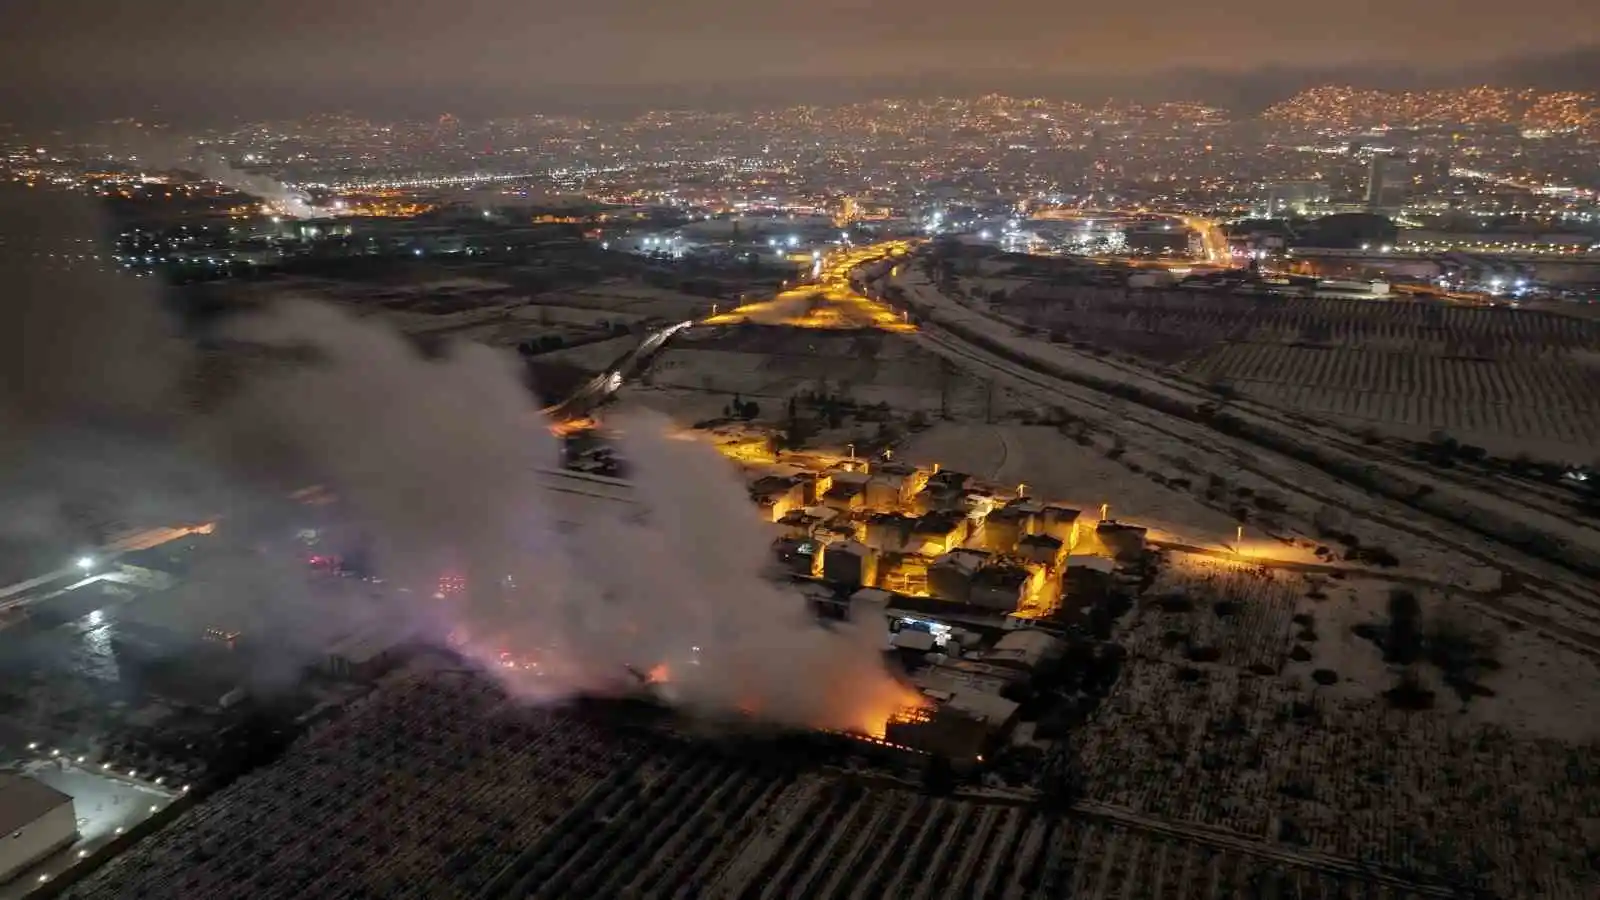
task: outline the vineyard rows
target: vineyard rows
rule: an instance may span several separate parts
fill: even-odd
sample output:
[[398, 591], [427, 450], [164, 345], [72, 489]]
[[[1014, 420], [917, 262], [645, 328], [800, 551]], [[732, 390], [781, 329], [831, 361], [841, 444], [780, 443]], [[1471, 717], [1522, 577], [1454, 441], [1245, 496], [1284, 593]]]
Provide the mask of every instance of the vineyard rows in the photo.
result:
[[[1285, 579], [1228, 564], [1196, 563], [1197, 574], [1174, 578], [1164, 573], [1153, 587], [1154, 594], [1168, 592], [1193, 606], [1193, 615], [1172, 616], [1159, 613], [1159, 607], [1141, 609], [1137, 615], [1140, 622], [1159, 622], [1163, 627], [1132, 627], [1122, 644], [1131, 652], [1140, 656], [1165, 657], [1174, 662], [1182, 661], [1187, 648], [1209, 648], [1217, 651], [1219, 664], [1236, 668], [1265, 667], [1277, 672], [1287, 660], [1298, 593]], [[1181, 644], [1173, 638], [1182, 634]], [[1218, 604], [1227, 604], [1219, 612]]]
[[[1340, 699], [1303, 682], [1303, 675], [1259, 675], [1227, 663], [1276, 655], [1280, 660], [1298, 638], [1280, 625], [1293, 608], [1267, 578], [1256, 585], [1238, 584], [1232, 600], [1265, 605], [1260, 611], [1219, 617], [1210, 602], [1178, 614], [1154, 604], [1139, 608], [1118, 638], [1130, 653], [1120, 679], [1094, 718], [1073, 737], [1073, 749], [1093, 800], [1147, 815], [1221, 828], [1269, 841], [1276, 840], [1345, 858], [1374, 862], [1442, 879], [1480, 879], [1501, 896], [1592, 897], [1595, 874], [1584, 843], [1554, 837], [1580, 833], [1600, 812], [1600, 759], [1591, 748], [1520, 737], [1438, 713], [1414, 714], [1390, 709], [1380, 697]], [[1188, 662], [1168, 637], [1177, 628], [1227, 650], [1216, 665]], [[1197, 598], [1217, 593], [1219, 579], [1188, 592]]]
[[589, 897], [667, 898], [897, 900], [1052, 900], [1067, 896], [1181, 898], [1256, 896], [1271, 883], [1282, 897], [1375, 896], [1368, 885], [1348, 885], [1336, 877], [1298, 867], [1278, 865], [1235, 850], [1131, 830], [1118, 825], [1048, 815], [1016, 803], [933, 797], [894, 787], [870, 787], [845, 778], [783, 777], [730, 760], [707, 765], [685, 750], [670, 785], [610, 782], [524, 853], [510, 877], [485, 894], [485, 899]]
[[164, 900], [176, 897], [327, 898], [444, 898], [473, 896], [514, 859], [517, 848], [533, 840], [604, 779], [630, 767], [640, 748], [632, 742], [603, 735], [580, 721], [557, 720], [554, 714], [511, 704], [484, 681], [455, 677], [448, 681], [419, 681], [383, 691], [296, 746], [284, 760], [233, 785], [125, 853], [68, 893], [86, 900]]
[[1089, 332], [1122, 331], [1153, 332], [1181, 337], [1196, 346], [1227, 340], [1266, 342], [1305, 342], [1360, 347], [1384, 346], [1450, 354], [1502, 356], [1541, 355], [1600, 350], [1600, 322], [1542, 312], [1387, 300], [1268, 298], [1183, 291], [1125, 293], [1114, 289], [1079, 287], [1068, 289], [1019, 290], [1005, 305], [1005, 310], [1037, 326]]
[[1491, 361], [1348, 349], [1317, 349], [1275, 344], [1222, 344], [1185, 367], [1191, 377], [1205, 382], [1225, 381], [1246, 394], [1264, 401], [1310, 411], [1439, 429], [1462, 435], [1489, 434], [1589, 445], [1600, 445], [1600, 370], [1560, 361], [1535, 360]]
[[333, 898], [716, 898], [754, 900], [798, 898], [1045, 900], [1067, 897], [1211, 898], [1271, 895], [1282, 897], [1401, 897], [1379, 886], [1240, 846], [1091, 815], [1063, 817], [1006, 797], [931, 796], [885, 780], [809, 768], [803, 760], [599, 725], [570, 714], [524, 708], [473, 675], [387, 685], [348, 715], [297, 744], [283, 761], [235, 784], [116, 858], [67, 894], [84, 900], [188, 897]]

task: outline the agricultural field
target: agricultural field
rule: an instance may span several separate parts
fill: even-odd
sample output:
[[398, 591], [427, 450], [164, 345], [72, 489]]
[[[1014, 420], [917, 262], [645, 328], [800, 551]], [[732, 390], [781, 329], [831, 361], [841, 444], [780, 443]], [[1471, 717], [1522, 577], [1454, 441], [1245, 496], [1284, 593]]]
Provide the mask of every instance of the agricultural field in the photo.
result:
[[[1083, 446], [1053, 428], [1023, 425], [1009, 422], [986, 425], [963, 422], [940, 422], [923, 432], [910, 436], [900, 447], [900, 458], [924, 465], [935, 463], [1004, 485], [1027, 484], [1030, 494], [1082, 510], [1086, 517], [1097, 518], [1101, 504], [1109, 504], [1112, 516], [1159, 530], [1165, 537], [1208, 543], [1234, 538], [1236, 519], [1207, 505], [1189, 492], [1158, 484], [1128, 469], [1123, 459], [1108, 459], [1102, 446], [1091, 441]], [[1152, 460], [1149, 471], [1165, 470], [1179, 475], [1177, 468]], [[1196, 479], [1197, 486], [1204, 487], [1204, 479]]]
[[[1570, 727], [1574, 710], [1594, 709], [1594, 661], [1574, 656], [1564, 662], [1587, 672], [1588, 687], [1554, 678], [1535, 691], [1524, 682], [1536, 676], [1525, 648], [1489, 649], [1497, 664], [1483, 664], [1470, 688], [1446, 682], [1425, 660], [1410, 666], [1433, 706], [1415, 709], [1389, 700], [1405, 666], [1385, 664], [1381, 650], [1352, 631], [1351, 619], [1381, 620], [1383, 601], [1342, 592], [1337, 584], [1237, 564], [1188, 561], [1166, 570], [1115, 636], [1128, 652], [1120, 678], [1088, 725], [1072, 737], [1074, 755], [1093, 801], [1155, 817], [1193, 823], [1426, 876], [1477, 883], [1502, 896], [1588, 897], [1600, 878], [1593, 855], [1594, 823], [1600, 812], [1600, 763], [1594, 726]], [[1486, 635], [1495, 629], [1441, 598], [1424, 604], [1424, 621], [1462, 622]], [[1513, 706], [1534, 706], [1537, 720], [1507, 714]]]
[[1226, 385], [1254, 399], [1359, 427], [1372, 426], [1413, 440], [1439, 429], [1494, 452], [1586, 461], [1600, 437], [1600, 322], [1545, 312], [1396, 301], [1263, 298], [1181, 291], [1143, 291], [1038, 285], [1013, 291], [994, 311], [1061, 340], [1079, 342], [1173, 366], [1197, 383]]
[[719, 300], [626, 277], [601, 278], [597, 273], [563, 273], [534, 268], [489, 265], [447, 266], [419, 263], [399, 273], [360, 273], [345, 277], [286, 276], [266, 281], [205, 286], [205, 292], [225, 302], [246, 303], [269, 302], [286, 296], [319, 299], [358, 317], [379, 317], [408, 335], [476, 342], [499, 347], [547, 350], [604, 340], [613, 334], [705, 316]]
[[1304, 858], [1250, 837], [1199, 827], [1148, 822], [1133, 814], [1094, 803], [1067, 814], [1045, 811], [1025, 797], [990, 790], [938, 795], [856, 767], [824, 769], [809, 754], [754, 741], [716, 741], [613, 725], [509, 700], [477, 676], [447, 672], [398, 680], [294, 747], [283, 761], [222, 791], [66, 891], [74, 898], [256, 897], [473, 898], [657, 897], [662, 898], [1052, 898], [1071, 895], [1175, 898], [1415, 896], [1402, 883], [1344, 860]]
[[[968, 378], [933, 355], [912, 344], [877, 331], [806, 330], [750, 325], [730, 327], [673, 341], [660, 353], [642, 384], [629, 390], [656, 396], [644, 398], [647, 403], [669, 409], [665, 395], [699, 394], [715, 399], [710, 405], [719, 410], [734, 394], [760, 403], [769, 418], [778, 417], [789, 398], [810, 390], [839, 395], [861, 404], [885, 403], [901, 417], [919, 410], [933, 416], [943, 408], [961, 417], [981, 417], [1015, 408], [1011, 394], [982, 380]], [[707, 405], [690, 402], [684, 405], [697, 410]]]
[[1224, 383], [1248, 396], [1281, 407], [1344, 421], [1351, 426], [1377, 426], [1408, 438], [1421, 439], [1438, 429], [1506, 456], [1521, 452], [1538, 457], [1585, 462], [1600, 443], [1600, 364], [1589, 366], [1556, 359], [1497, 360], [1488, 358], [1421, 355], [1412, 352], [1226, 342], [1184, 367], [1186, 374], [1206, 383]]
[[[686, 748], [670, 770], [608, 781], [534, 845], [485, 894], [486, 898], [637, 897], [778, 900], [785, 898], [1052, 898], [1071, 896], [1210, 898], [1277, 890], [1284, 896], [1339, 896], [1348, 883], [1339, 875], [1260, 857], [1228, 845], [1121, 826], [1115, 818], [1051, 815], [1013, 797], [937, 796], [850, 775], [781, 774], [733, 760], [693, 757]], [[1377, 887], [1352, 879], [1362, 889]]]
[[642, 748], [622, 738], [609, 738], [575, 720], [554, 728], [556, 713], [506, 701], [504, 695], [476, 676], [444, 674], [389, 686], [299, 743], [282, 761], [243, 779], [120, 856], [67, 894], [77, 898], [274, 897], [393, 897], [444, 898], [473, 896], [580, 797], [618, 770], [627, 770]]

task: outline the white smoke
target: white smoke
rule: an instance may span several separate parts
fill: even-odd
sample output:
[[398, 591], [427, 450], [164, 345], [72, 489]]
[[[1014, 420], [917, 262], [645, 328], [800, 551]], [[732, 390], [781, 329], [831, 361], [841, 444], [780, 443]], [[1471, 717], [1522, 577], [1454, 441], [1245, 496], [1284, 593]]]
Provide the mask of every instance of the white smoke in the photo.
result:
[[541, 697], [604, 689], [626, 679], [625, 670], [666, 666], [671, 696], [680, 704], [709, 712], [745, 711], [792, 724], [864, 727], [863, 712], [893, 709], [902, 691], [886, 674], [873, 631], [846, 625], [826, 631], [812, 619], [801, 596], [760, 576], [768, 543], [739, 477], [715, 451], [701, 443], [670, 438], [667, 420], [640, 412], [621, 417], [623, 452], [632, 462], [639, 514], [600, 500], [574, 516], [561, 513], [537, 472], [558, 466], [558, 446], [507, 357], [480, 345], [455, 345], [438, 361], [424, 361], [396, 332], [312, 302], [283, 305], [239, 332], [256, 343], [314, 348], [320, 361], [256, 384], [229, 416], [272, 428], [306, 467], [336, 489], [351, 513], [370, 531], [379, 563], [388, 577], [422, 595], [445, 570], [465, 578], [465, 597], [438, 600], [429, 619], [451, 628], [467, 650], [519, 692]]
[[[136, 486], [162, 467], [228, 472], [239, 494], [270, 489], [255, 480], [260, 460], [307, 483], [326, 484], [367, 537], [385, 585], [380, 597], [351, 598], [337, 609], [285, 571], [289, 561], [248, 554], [208, 565], [206, 594], [221, 603], [247, 604], [252, 627], [297, 636], [308, 655], [329, 635], [384, 618], [406, 620], [438, 641], [450, 640], [521, 695], [544, 700], [626, 684], [626, 667], [665, 669], [670, 697], [687, 708], [711, 713], [748, 712], [789, 724], [872, 729], [909, 695], [885, 670], [874, 629], [818, 626], [801, 597], [760, 577], [768, 546], [740, 479], [711, 448], [668, 436], [667, 421], [640, 413], [622, 418], [624, 451], [635, 469], [636, 507], [596, 501], [575, 514], [541, 483], [540, 470], [558, 467], [558, 447], [510, 357], [480, 345], [453, 345], [439, 359], [423, 359], [400, 334], [370, 319], [355, 319], [327, 305], [287, 301], [235, 326], [232, 336], [260, 347], [297, 351], [308, 360], [256, 373], [214, 412], [175, 419], [140, 386], [169, 384], [184, 363], [170, 352], [139, 357], [149, 366], [125, 397], [93, 378], [57, 386], [46, 378], [56, 360], [24, 356], [16, 383], [50, 388], [6, 397], [0, 411], [59, 429], [105, 389], [114, 408], [141, 423], [147, 444], [166, 447], [163, 466], [130, 455], [122, 481]], [[51, 338], [90, 371], [130, 335], [163, 347], [158, 316], [113, 334], [82, 318], [77, 332]], [[41, 289], [20, 297], [25, 333], [32, 309], [70, 300]], [[435, 598], [433, 589], [445, 571], [464, 579], [463, 594]], [[176, 478], [149, 478], [146, 493], [189, 489]], [[120, 284], [97, 287], [111, 306], [131, 301]], [[67, 483], [76, 471], [69, 467], [49, 480]], [[45, 445], [36, 432], [22, 452]]]
[[268, 205], [278, 214], [299, 219], [319, 218], [329, 216], [331, 211], [313, 204], [309, 195], [268, 176], [239, 170], [216, 154], [207, 152], [199, 155], [196, 160], [201, 176], [225, 186], [260, 199]]

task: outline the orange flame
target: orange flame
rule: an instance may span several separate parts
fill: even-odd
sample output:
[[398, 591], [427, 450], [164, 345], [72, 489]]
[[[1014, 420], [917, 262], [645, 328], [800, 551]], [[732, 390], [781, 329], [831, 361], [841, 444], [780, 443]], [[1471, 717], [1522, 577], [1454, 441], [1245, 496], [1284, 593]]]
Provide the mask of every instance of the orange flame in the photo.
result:
[[896, 683], [895, 690], [870, 698], [870, 702], [852, 714], [848, 730], [876, 739], [885, 739], [889, 723], [900, 721], [926, 721], [933, 704], [928, 698], [912, 688]]

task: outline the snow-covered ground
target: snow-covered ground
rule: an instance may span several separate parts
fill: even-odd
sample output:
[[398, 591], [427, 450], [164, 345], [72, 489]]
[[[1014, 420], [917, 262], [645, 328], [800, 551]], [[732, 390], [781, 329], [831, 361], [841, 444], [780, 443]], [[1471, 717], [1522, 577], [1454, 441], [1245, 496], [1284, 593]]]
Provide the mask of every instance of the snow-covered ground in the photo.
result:
[[1584, 858], [1545, 836], [1580, 833], [1596, 806], [1593, 747], [1600, 738], [1600, 674], [1592, 658], [1574, 654], [1533, 631], [1506, 631], [1445, 593], [1418, 591], [1424, 625], [1444, 615], [1499, 644], [1488, 651], [1500, 666], [1476, 678], [1492, 694], [1461, 701], [1426, 660], [1411, 668], [1435, 695], [1433, 708], [1412, 712], [1391, 708], [1382, 694], [1397, 684], [1403, 670], [1384, 662], [1380, 648], [1350, 629], [1385, 622], [1392, 584], [1258, 569], [1172, 553], [1157, 582], [1115, 631], [1130, 656], [1111, 695], [1071, 743], [1094, 799], [1159, 817], [1197, 822], [1308, 846], [1317, 850], [1435, 873], [1456, 867], [1477, 873], [1504, 896], [1590, 896], [1593, 875]]
[[[1167, 460], [1182, 460], [1208, 478], [1214, 476], [1234, 485], [1276, 491], [1289, 509], [1272, 517], [1293, 533], [1312, 538], [1321, 530], [1312, 523], [1331, 519], [1366, 545], [1390, 550], [1408, 570], [1425, 569], [1438, 579], [1482, 589], [1485, 569], [1510, 567], [1528, 579], [1516, 601], [1537, 616], [1576, 618], [1594, 647], [1599, 647], [1594, 584], [1564, 568], [1345, 481], [1318, 468], [1224, 434], [1202, 423], [1119, 400], [1070, 380], [1042, 374], [1001, 359], [943, 331], [941, 323], [954, 322], [1024, 356], [1065, 371], [1138, 387], [1191, 408], [1217, 399], [1204, 390], [1131, 363], [1097, 357], [1028, 336], [940, 295], [913, 267], [898, 280], [935, 319], [913, 339], [1006, 382], [1018, 392], [1082, 418], [1099, 433], [1112, 433], [1126, 440], [1129, 456], [1140, 451]], [[1348, 462], [1429, 492], [1427, 502], [1432, 507], [1454, 506], [1462, 517], [1481, 522], [1521, 522], [1571, 541], [1586, 554], [1600, 552], [1600, 530], [1578, 525], [1541, 497], [1529, 495], [1514, 486], [1432, 472], [1398, 458], [1392, 450], [1367, 446], [1339, 428], [1253, 404], [1229, 403], [1231, 413], [1258, 428], [1273, 431]]]
[[1025, 483], [1032, 495], [1078, 508], [1089, 518], [1098, 518], [1101, 504], [1109, 504], [1111, 517], [1162, 530], [1174, 540], [1187, 540], [1210, 545], [1235, 538], [1235, 523], [1226, 515], [1201, 504], [1188, 493], [1161, 486], [1107, 458], [1102, 448], [1081, 446], [1052, 427], [1001, 424], [941, 423], [908, 439], [901, 449], [901, 458], [918, 463], [934, 463], [1005, 484]]

